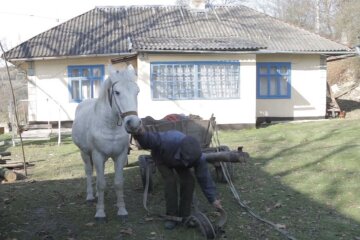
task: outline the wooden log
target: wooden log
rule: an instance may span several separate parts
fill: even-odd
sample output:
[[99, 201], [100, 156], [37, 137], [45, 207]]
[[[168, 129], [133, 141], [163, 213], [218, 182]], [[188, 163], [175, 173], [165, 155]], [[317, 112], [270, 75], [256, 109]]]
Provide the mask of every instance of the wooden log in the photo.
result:
[[[1, 167], [6, 168], [11, 168], [9, 169], [18, 168], [22, 168], [24, 167], [24, 163], [22, 162], [12, 162], [10, 163], [2, 164]], [[28, 162], [26, 162], [26, 166], [30, 166]]]
[[5, 159], [1, 159], [0, 157], [0, 164], [6, 164], [6, 160]]
[[11, 152], [0, 152], [0, 158], [7, 156], [11, 156]]
[[4, 178], [7, 182], [12, 182], [16, 181], [17, 177], [16, 173], [11, 170], [10, 170], [6, 168], [0, 168], [0, 177]]
[[212, 152], [204, 153], [207, 162], [211, 163], [222, 162], [238, 162], [242, 163], [246, 162], [249, 158], [249, 154], [245, 152], [239, 151], [223, 151], [219, 152], [215, 152], [211, 153]]

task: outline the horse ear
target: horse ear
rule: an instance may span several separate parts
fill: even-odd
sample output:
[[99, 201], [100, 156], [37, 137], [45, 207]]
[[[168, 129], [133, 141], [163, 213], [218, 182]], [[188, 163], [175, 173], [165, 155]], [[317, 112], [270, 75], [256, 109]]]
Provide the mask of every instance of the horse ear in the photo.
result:
[[128, 71], [133, 75], [136, 77], [137, 75], [135, 70], [132, 64], [128, 64], [127, 68], [127, 72]]

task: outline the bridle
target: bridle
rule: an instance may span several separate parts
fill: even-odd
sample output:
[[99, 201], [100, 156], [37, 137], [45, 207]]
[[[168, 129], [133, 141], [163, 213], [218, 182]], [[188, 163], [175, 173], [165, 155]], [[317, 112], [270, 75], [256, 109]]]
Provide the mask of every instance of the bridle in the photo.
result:
[[[127, 116], [133, 115], [138, 116], [138, 115], [137, 111], [132, 111], [122, 112], [120, 107], [118, 103], [115, 98], [115, 101], [114, 101], [119, 112], [120, 118], [122, 118], [118, 120], [121, 120], [120, 125], [118, 123], [119, 127], [122, 123], [122, 120]], [[119, 83], [118, 81], [114, 83], [113, 82], [110, 89], [109, 87], [108, 92], [108, 98], [111, 109], [112, 107], [113, 98], [114, 94], [114, 90], [113, 89], [116, 84]], [[110, 90], [111, 89], [111, 92]]]

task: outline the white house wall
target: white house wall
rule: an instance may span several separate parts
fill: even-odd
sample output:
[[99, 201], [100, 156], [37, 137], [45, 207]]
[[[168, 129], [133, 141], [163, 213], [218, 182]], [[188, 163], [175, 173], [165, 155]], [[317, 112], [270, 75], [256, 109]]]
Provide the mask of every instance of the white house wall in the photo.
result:
[[[204, 119], [209, 119], [213, 113], [216, 118], [218, 124], [254, 124], [256, 120], [256, 68], [255, 55], [249, 54], [196, 54], [173, 55], [169, 54], [165, 55], [146, 54], [138, 57], [138, 83], [140, 88], [139, 101], [139, 113], [141, 117], [150, 116], [156, 119], [160, 119], [169, 114], [175, 113], [188, 115], [191, 114], [198, 115]], [[228, 100], [174, 100], [164, 101], [152, 100], [150, 82], [150, 62], [157, 62], [182, 61], [224, 61], [223, 60], [240, 61], [240, 98]]]
[[[34, 61], [34, 76], [29, 76], [28, 92], [29, 96], [29, 121], [37, 122], [58, 121], [60, 117], [60, 121], [73, 121], [76, 107], [78, 103], [70, 101], [70, 97], [68, 89], [68, 78], [67, 67], [70, 65], [90, 65], [101, 64], [105, 65], [105, 75], [108, 71], [107, 67], [110, 63], [110, 58], [80, 58], [76, 59], [52, 60]], [[118, 66], [121, 68], [123, 63]]]
[[274, 117], [297, 118], [312, 118], [325, 117], [326, 107], [326, 62], [318, 55], [296, 55], [286, 54], [278, 55], [273, 54], [271, 55], [257, 55], [257, 62], [291, 62], [291, 99], [257, 99], [256, 108], [256, 113], [257, 117]]
[[[305, 118], [309, 117], [324, 117], [326, 108], [326, 65], [319, 55], [279, 55], [229, 54], [140, 54], [137, 61], [131, 63], [138, 69], [138, 83], [140, 90], [138, 101], [140, 117], [152, 116], [156, 119], [162, 118], [166, 115], [173, 113], [199, 115], [206, 120], [214, 113], [218, 124], [254, 124], [258, 116]], [[240, 61], [240, 98], [227, 100], [200, 100], [154, 101], [151, 96], [150, 79], [150, 62], [187, 61]], [[58, 121], [73, 121], [77, 103], [71, 102], [68, 87], [67, 66], [72, 65], [90, 65], [101, 64], [105, 65], [105, 75], [107, 75], [111, 57], [96, 57], [92, 58], [86, 58], [34, 61], [34, 76], [29, 77], [30, 81], [28, 85], [29, 103], [29, 121], [37, 122]], [[256, 99], [256, 62], [291, 62], [291, 99]], [[119, 69], [124, 68], [126, 63], [120, 63], [113, 66]]]

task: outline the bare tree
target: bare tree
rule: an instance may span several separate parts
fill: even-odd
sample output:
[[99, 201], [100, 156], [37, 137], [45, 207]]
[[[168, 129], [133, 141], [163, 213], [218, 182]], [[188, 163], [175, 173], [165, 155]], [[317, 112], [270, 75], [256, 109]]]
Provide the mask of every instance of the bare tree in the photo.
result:
[[257, 9], [258, 9], [268, 14], [292, 24], [317, 33], [326, 37], [336, 40], [340, 39], [338, 31], [340, 29], [336, 29], [337, 22], [339, 21], [339, 14], [344, 11], [346, 17], [346, 11], [349, 11], [348, 2], [352, 2], [358, 4], [359, 6], [360, 2], [356, 0], [304, 0], [300, 1], [296, 0], [256, 0]]
[[175, 4], [178, 5], [189, 5], [190, 1], [191, 0], [176, 0]]
[[360, 10], [360, 1], [356, 0], [344, 0], [339, 2], [339, 12], [336, 17], [335, 28], [337, 37], [342, 39], [352, 46], [359, 45], [360, 43], [360, 20], [359, 16]]

